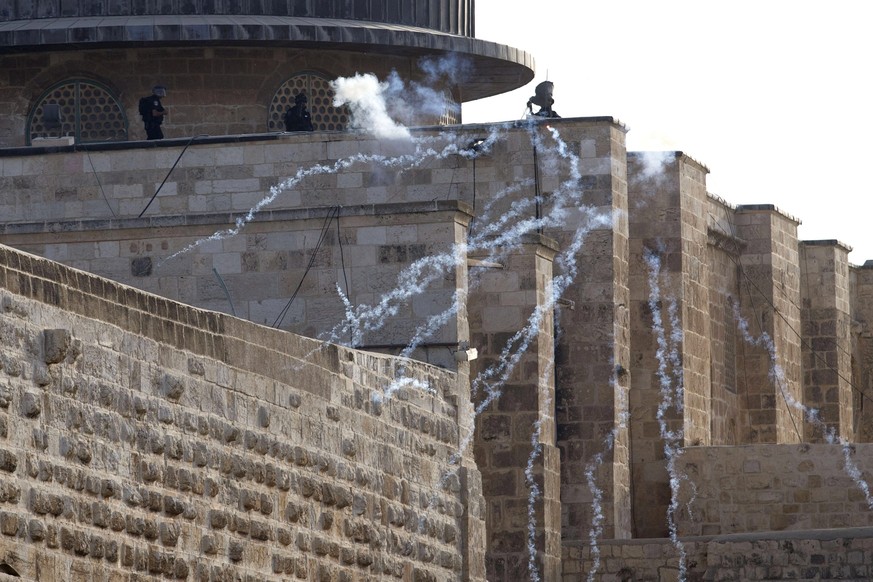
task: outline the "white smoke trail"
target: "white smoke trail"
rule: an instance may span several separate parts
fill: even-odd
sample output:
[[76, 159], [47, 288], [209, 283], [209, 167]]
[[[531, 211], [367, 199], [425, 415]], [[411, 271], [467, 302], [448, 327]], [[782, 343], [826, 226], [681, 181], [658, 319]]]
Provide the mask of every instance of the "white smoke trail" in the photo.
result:
[[[454, 245], [450, 252], [424, 257], [402, 271], [394, 288], [381, 296], [376, 305], [360, 305], [324, 337], [325, 341], [336, 342], [352, 330], [363, 332], [377, 331], [412, 297], [419, 294], [450, 270], [466, 263], [466, 258], [470, 251], [486, 250], [490, 253], [504, 253], [521, 245], [524, 234], [536, 232], [544, 227], [557, 228], [565, 225], [569, 207], [581, 204], [581, 191], [577, 188], [581, 175], [578, 168], [579, 160], [562, 141], [557, 131], [549, 128], [558, 146], [557, 151], [570, 162], [571, 176], [555, 191], [549, 212], [541, 218], [531, 218], [528, 213], [513, 208], [504, 215], [508, 220], [516, 217], [520, 219], [516, 224], [501, 223], [502, 229], [494, 236], [489, 236], [490, 230], [478, 233], [465, 245]], [[496, 387], [504, 384], [531, 341], [530, 330], [526, 327], [511, 338], [501, 355], [500, 364], [487, 370], [473, 381], [474, 394], [489, 379], [496, 376], [498, 380], [494, 386], [489, 387], [489, 396], [480, 407], [480, 411], [491, 404], [500, 394]], [[558, 262], [575, 278], [575, 257], [582, 242], [580, 236], [595, 228], [611, 226], [612, 217], [603, 215], [591, 207], [576, 208], [582, 215], [580, 226], [568, 251], [560, 255]], [[459, 304], [456, 298], [451, 308], [430, 318], [427, 324], [419, 329], [405, 351], [408, 355], [443, 322], [447, 322], [457, 311]], [[495, 129], [483, 145], [487, 150], [502, 134]], [[529, 200], [521, 200], [516, 204], [529, 210]], [[532, 129], [532, 139], [541, 139]], [[471, 434], [465, 441], [462, 449], [466, 448]], [[567, 280], [560, 293], [570, 284]], [[518, 341], [518, 349], [513, 348]]]
[[[556, 144], [554, 151], [570, 164], [570, 176], [552, 193], [550, 211], [538, 219], [530, 217], [531, 200], [523, 199], [502, 216], [500, 226], [490, 226], [471, 238], [468, 245], [455, 245], [449, 253], [426, 257], [409, 266], [399, 277], [396, 288], [385, 294], [375, 306], [354, 306], [344, 297], [345, 321], [332, 332], [348, 332], [355, 341], [360, 341], [363, 333], [379, 329], [390, 315], [397, 313], [398, 306], [424, 290], [432, 282], [460, 264], [471, 250], [486, 250], [490, 253], [502, 253], [520, 244], [522, 234], [540, 231], [544, 228], [566, 228], [570, 210], [580, 215], [578, 225], [567, 248], [559, 256], [556, 262], [563, 270], [563, 274], [555, 278], [553, 289], [546, 302], [532, 313], [526, 326], [510, 340], [501, 355], [500, 363], [477, 377], [473, 384], [487, 387], [487, 398], [475, 409], [474, 418], [499, 397], [503, 386], [534, 339], [546, 310], [551, 309], [577, 275], [576, 258], [587, 235], [592, 229], [611, 227], [614, 217], [582, 204], [582, 192], [579, 186], [581, 175], [578, 159], [561, 139], [556, 129], [548, 127]], [[294, 176], [271, 188], [270, 193], [244, 216], [237, 219], [233, 228], [218, 232], [189, 246], [164, 260], [169, 260], [206, 242], [234, 236], [264, 208], [271, 203], [284, 191], [294, 187], [310, 176], [340, 172], [362, 162], [402, 170], [418, 166], [428, 159], [440, 159], [453, 154], [469, 157], [474, 155], [457, 143], [450, 143], [441, 149], [423, 148], [422, 141], [415, 141], [416, 152], [392, 157], [362, 154], [339, 160], [332, 164], [301, 168]], [[424, 382], [399, 376], [376, 399], [382, 402], [404, 387], [431, 390]], [[458, 309], [458, 298], [445, 314], [431, 318], [416, 335], [415, 342], [425, 338]], [[377, 103], [370, 110], [369, 123], [394, 136], [392, 128], [381, 115], [382, 111]], [[471, 442], [471, 432], [462, 438], [451, 462], [457, 463]], [[508, 125], [494, 128], [485, 145], [486, 149], [494, 144]], [[530, 126], [534, 147], [546, 149], [542, 136], [535, 131], [533, 122]], [[373, 94], [374, 88], [371, 84], [358, 92], [361, 97], [366, 93]], [[519, 188], [524, 184], [511, 186], [508, 191]], [[533, 491], [533, 500], [539, 493]]]
[[[299, 169], [295, 175], [270, 188], [270, 193], [253, 206], [246, 214], [238, 217], [234, 221], [234, 227], [217, 231], [211, 235], [198, 240], [158, 262], [159, 267], [168, 261], [189, 252], [206, 243], [222, 240], [235, 236], [265, 208], [274, 202], [280, 194], [297, 186], [305, 179], [315, 175], [334, 174], [351, 168], [356, 164], [369, 164], [401, 171], [415, 168], [429, 160], [440, 160], [452, 155], [470, 156], [464, 145], [451, 141], [438, 150], [425, 145], [430, 142], [435, 142], [437, 138], [423, 138], [414, 142], [415, 148], [413, 153], [390, 156], [379, 154], [358, 154], [337, 160], [332, 164], [317, 164]], [[499, 132], [500, 128], [495, 128], [494, 132]]]
[[[337, 293], [343, 303], [346, 320], [352, 317], [354, 312], [354, 308], [348, 297], [343, 291], [338, 282], [337, 282], [336, 287]], [[350, 326], [349, 333], [350, 340], [349, 342], [351, 346], [361, 345], [363, 339], [363, 335], [360, 329], [354, 326]]]
[[607, 453], [613, 449], [616, 435], [614, 431], [607, 434], [604, 450], [596, 454], [586, 467], [585, 474], [587, 484], [592, 494], [592, 522], [589, 532], [590, 553], [593, 567], [589, 570], [587, 578], [588, 582], [594, 582], [595, 577], [601, 566], [601, 551], [599, 545], [599, 540], [603, 532], [603, 525], [605, 518], [602, 505], [603, 495], [602, 489], [597, 485], [596, 476], [597, 469], [603, 465]]
[[589, 532], [589, 538], [592, 566], [588, 573], [587, 582], [594, 582], [601, 565], [601, 552], [598, 541], [602, 537], [605, 518], [602, 505], [603, 494], [602, 490], [597, 484], [596, 473], [606, 460], [606, 455], [613, 450], [616, 442], [620, 435], [628, 427], [629, 417], [628, 394], [621, 387], [615, 375], [610, 380], [613, 392], [619, 395], [618, 407], [620, 411], [617, 424], [604, 439], [603, 450], [595, 455], [587, 465], [584, 473], [588, 487], [592, 494], [592, 522]]
[[435, 89], [427, 85], [413, 82], [406, 84], [394, 70], [392, 72], [383, 84], [383, 94], [389, 115], [406, 124], [420, 124], [421, 120], [434, 120], [447, 113], [459, 113], [460, 107], [452, 101], [446, 92]]
[[[569, 244], [559, 255], [556, 261], [562, 268], [562, 273], [553, 279], [551, 290], [544, 303], [533, 310], [525, 326], [517, 332], [507, 341], [496, 364], [481, 372], [472, 383], [472, 389], [475, 394], [484, 385], [487, 396], [473, 410], [473, 420], [502, 395], [500, 388], [504, 385], [535, 338], [545, 315], [551, 311], [578, 274], [576, 258], [587, 236], [593, 229], [611, 227], [613, 219], [612, 215], [599, 212], [596, 208], [583, 205], [581, 201], [582, 193], [579, 188], [580, 173], [578, 168], [579, 160], [565, 145], [557, 132], [553, 130], [553, 135], [559, 145], [558, 149], [571, 164], [570, 178], [561, 184], [555, 192], [550, 211], [539, 220], [524, 218], [512, 227], [503, 229], [497, 237], [478, 236], [471, 239], [476, 248], [494, 250], [502, 246], [514, 246], [519, 244], [523, 234], [536, 231], [542, 224], [557, 227], [566, 226], [567, 205], [575, 204], [580, 217]], [[458, 449], [449, 460], [449, 464], [457, 466], [472, 441], [473, 431], [469, 429], [459, 441]], [[457, 471], [447, 471], [443, 476], [438, 487], [442, 487]], [[533, 134], [535, 125], [529, 124]]]
[[[524, 472], [526, 484], [529, 490], [527, 511], [528, 517], [528, 531], [527, 535], [528, 555], [528, 569], [532, 582], [540, 582], [540, 574], [536, 559], [537, 554], [536, 543], [536, 522], [535, 509], [536, 501], [543, 494], [535, 480], [534, 469], [536, 460], [542, 453], [541, 435], [542, 425], [542, 419], [538, 419], [535, 423], [531, 439], [532, 450]], [[544, 480], [548, 477], [544, 473]]]
[[668, 528], [671, 541], [679, 553], [679, 580], [684, 582], [687, 571], [687, 552], [678, 537], [676, 521], [680, 486], [684, 476], [679, 474], [676, 464], [682, 452], [683, 429], [679, 428], [675, 431], [669, 430], [666, 416], [671, 406], [676, 411], [680, 421], [683, 417], [684, 405], [683, 395], [684, 391], [681, 362], [678, 351], [682, 341], [681, 329], [676, 314], [676, 308], [673, 304], [669, 309], [672, 332], [668, 341], [661, 314], [661, 292], [660, 288], [661, 260], [659, 254], [647, 248], [644, 252], [644, 258], [649, 270], [648, 281], [650, 289], [648, 303], [652, 318], [652, 327], [656, 337], [657, 345], [656, 356], [658, 363], [658, 375], [662, 396], [657, 412], [657, 417], [663, 442], [671, 493], [671, 499], [667, 512]]
[[[540, 574], [536, 559], [537, 555], [536, 542], [536, 501], [541, 497], [542, 493], [536, 481], [534, 473], [536, 460], [542, 455], [542, 426], [545, 419], [539, 416], [534, 425], [534, 429], [531, 435], [531, 452], [524, 472], [526, 484], [529, 490], [527, 511], [528, 517], [528, 531], [527, 535], [528, 553], [528, 570], [531, 576], [531, 582], [540, 582]], [[550, 383], [548, 379], [554, 373], [554, 359], [552, 356], [548, 362], [538, 380], [538, 387], [548, 387]], [[552, 405], [552, 399], [548, 389], [539, 391], [539, 397], [543, 400], [542, 409], [549, 410]], [[547, 479], [544, 467], [543, 474], [543, 482]], [[538, 401], [537, 406], [541, 406]]]
[[[552, 292], [546, 296], [545, 302], [537, 306], [530, 315], [526, 324], [509, 339], [501, 352], [497, 364], [481, 372], [472, 383], [473, 389], [484, 386], [486, 397], [474, 408], [473, 419], [477, 417], [502, 395], [501, 388], [507, 381], [532, 342], [537, 337], [538, 331], [545, 315], [551, 310], [577, 276], [578, 271], [575, 259], [588, 235], [593, 229], [611, 225], [612, 216], [605, 217], [593, 208], [583, 208], [584, 216], [588, 220], [582, 220], [574, 234], [571, 242], [560, 255], [562, 263], [566, 265], [566, 271], [553, 279]], [[472, 441], [474, 435], [471, 429], [460, 441], [458, 449], [449, 460], [449, 464], [458, 464]]]
[[425, 73], [425, 85], [431, 87], [443, 82], [445, 82], [450, 85], [456, 85], [470, 78], [475, 72], [475, 68], [471, 60], [456, 53], [451, 53], [442, 57], [426, 57], [421, 59], [418, 64], [420, 70]]

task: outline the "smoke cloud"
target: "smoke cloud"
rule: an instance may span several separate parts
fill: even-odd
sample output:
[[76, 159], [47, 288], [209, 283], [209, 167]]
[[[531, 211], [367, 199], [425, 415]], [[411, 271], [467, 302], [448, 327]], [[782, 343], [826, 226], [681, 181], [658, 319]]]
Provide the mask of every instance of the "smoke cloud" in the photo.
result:
[[368, 131], [381, 138], [388, 139], [411, 139], [407, 126], [433, 123], [434, 119], [448, 113], [459, 113], [460, 107], [452, 98], [447, 88], [454, 86], [470, 75], [472, 67], [469, 61], [455, 56], [436, 59], [423, 59], [417, 64], [424, 75], [423, 82], [404, 81], [396, 71], [392, 71], [384, 81], [380, 81], [374, 74], [357, 74], [352, 77], [341, 77], [331, 83], [335, 93], [334, 106], [348, 105], [351, 110], [353, 127]]
[[412, 139], [408, 129], [394, 121], [388, 113], [386, 102], [386, 95], [389, 91], [389, 83], [380, 83], [374, 74], [357, 74], [353, 77], [342, 77], [334, 80], [331, 84], [335, 94], [333, 105], [337, 107], [347, 104], [351, 110], [353, 125], [371, 132], [377, 137], [385, 139]]

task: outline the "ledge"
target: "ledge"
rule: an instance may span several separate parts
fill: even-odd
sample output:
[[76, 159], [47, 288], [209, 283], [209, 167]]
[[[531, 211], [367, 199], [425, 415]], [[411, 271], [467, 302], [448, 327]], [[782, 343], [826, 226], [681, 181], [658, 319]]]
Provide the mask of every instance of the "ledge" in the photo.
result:
[[[852, 527], [846, 528], [795, 530], [751, 532], [695, 536], [678, 536], [679, 541], [686, 543], [698, 542], [703, 543], [728, 543], [779, 540], [815, 540], [822, 541], [846, 539], [864, 539], [873, 538], [873, 527]], [[604, 539], [599, 542], [604, 546], [643, 546], [653, 544], [673, 545], [673, 541], [669, 538], [635, 538], [633, 539]], [[579, 541], [577, 545], [584, 546], [588, 541]]]
[[[200, 226], [234, 225], [236, 221], [247, 216], [247, 212], [227, 213], [191, 214], [134, 218], [90, 219], [63, 221], [51, 221], [8, 223], [0, 224], [0, 236], [26, 235], [40, 233], [54, 233], [85, 232], [98, 230], [127, 229], [176, 228]], [[473, 214], [472, 207], [465, 202], [457, 200], [434, 200], [434, 201], [375, 204], [341, 207], [340, 217], [421, 214], [439, 212], [459, 212], [471, 218]], [[248, 223], [254, 223], [317, 219], [323, 219], [333, 212], [334, 207], [324, 206], [285, 210], [261, 210]]]
[[[116, 151], [144, 149], [156, 149], [185, 146], [189, 142], [193, 145], [228, 144], [264, 141], [292, 140], [326, 142], [347, 140], [351, 138], [373, 139], [373, 135], [362, 130], [345, 130], [340, 131], [288, 132], [270, 132], [246, 134], [235, 134], [215, 136], [201, 135], [190, 137], [167, 138], [160, 140], [136, 140], [76, 143], [69, 145], [65, 140], [45, 140], [38, 145], [9, 147], [0, 147], [0, 157], [14, 157], [33, 156], [57, 153]], [[426, 134], [434, 132], [460, 131], [471, 134], [478, 131], [488, 133], [496, 127], [513, 128], [525, 128], [532, 122], [538, 124], [547, 122], [551, 125], [590, 123], [594, 124], [605, 123], [614, 125], [620, 130], [626, 132], [627, 128], [619, 121], [610, 116], [521, 120], [457, 125], [453, 126], [424, 126], [407, 128], [413, 134]]]
[[792, 221], [799, 226], [803, 222], [798, 218], [783, 211], [773, 204], [747, 204], [745, 205], [738, 205], [735, 209], [736, 213], [749, 212], [772, 212], [784, 217]]
[[848, 252], [853, 251], [852, 247], [836, 239], [825, 239], [823, 240], [801, 240], [800, 243], [806, 246], [838, 247]]

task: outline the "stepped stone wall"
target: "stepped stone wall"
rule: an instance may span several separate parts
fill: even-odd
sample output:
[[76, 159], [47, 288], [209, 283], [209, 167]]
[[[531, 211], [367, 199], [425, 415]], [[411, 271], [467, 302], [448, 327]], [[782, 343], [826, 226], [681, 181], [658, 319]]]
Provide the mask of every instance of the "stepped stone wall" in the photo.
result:
[[462, 376], [423, 364], [403, 362], [406, 375], [430, 386], [431, 392], [401, 389], [390, 399], [381, 397], [402, 363], [397, 359], [340, 348], [157, 297], [105, 279], [5, 247], [0, 249], [0, 560], [24, 579], [79, 581], [155, 578], [183, 580], [336, 580], [397, 579], [423, 581], [484, 580], [484, 556], [478, 542], [485, 533], [481, 481], [469, 453], [453, 466], [448, 459], [457, 452], [469, 394]]
[[[862, 447], [871, 440], [873, 265], [848, 265], [848, 247], [836, 241], [798, 241], [798, 220], [769, 205], [733, 207], [705, 191], [706, 167], [678, 151], [650, 155], [625, 151], [625, 128], [610, 118], [550, 120], [546, 123], [465, 126], [454, 133], [420, 128], [413, 143], [388, 142], [358, 133], [293, 135], [259, 134], [185, 141], [0, 150], [0, 209], [8, 219], [0, 225], [0, 242], [166, 297], [216, 311], [235, 312], [250, 323], [217, 314], [164, 325], [164, 313], [199, 313], [148, 295], [148, 319], [138, 293], [125, 287], [87, 317], [118, 311], [131, 338], [170, 343], [195, 335], [214, 351], [204, 355], [284, 383], [251, 349], [231, 362], [221, 354], [241, 354], [214, 326], [252, 333], [257, 345], [295, 337], [267, 328], [286, 305], [285, 329], [315, 335], [330, 331], [346, 312], [336, 288], [344, 290], [353, 306], [371, 304], [395, 290], [404, 268], [427, 266], [428, 289], [358, 338], [349, 327], [336, 338], [370, 349], [399, 354], [417, 328], [445, 319], [446, 326], [412, 356], [457, 371], [454, 411], [443, 413], [439, 399], [419, 408], [452, 417], [463, 441], [473, 427], [471, 401], [469, 367], [475, 374], [501, 358], [504, 346], [532, 310], [555, 298], [555, 325], [541, 324], [499, 400], [481, 412], [471, 443], [485, 478], [479, 499], [478, 472], [461, 472], [454, 498], [474, 509], [453, 517], [460, 541], [455, 549], [467, 569], [445, 569], [446, 579], [475, 578], [518, 580], [533, 564], [545, 579], [572, 578], [597, 566], [592, 540], [628, 539], [627, 549], [612, 545], [607, 577], [620, 574], [619, 558], [640, 573], [635, 538], [667, 537], [671, 490], [661, 429], [670, 430], [706, 506], [690, 515], [676, 514], [682, 535], [727, 534], [734, 518], [768, 549], [766, 528], [866, 526], [857, 487], [847, 480], [839, 445], [827, 445], [811, 465], [800, 464], [799, 443], [826, 441], [830, 430]], [[475, 246], [482, 232], [498, 238], [507, 212], [525, 219], [555, 207], [573, 175], [582, 197], [561, 228], [548, 228], [511, 253], [487, 254]], [[676, 351], [668, 366], [674, 388], [667, 399], [662, 389], [646, 259], [650, 251], [660, 259], [658, 312]], [[712, 510], [719, 488], [752, 486], [763, 481], [763, 488], [785, 501], [758, 503], [754, 494], [725, 499], [731, 515]], [[747, 449], [765, 476], [721, 478], [699, 468], [737, 463]], [[201, 238], [235, 226], [254, 204], [278, 192], [241, 231], [165, 259]], [[642, 557], [667, 572], [677, 564], [676, 547], [655, 543]], [[356, 367], [382, 361], [373, 381], [383, 385], [401, 363], [355, 355]], [[402, 474], [418, 478], [431, 449], [415, 448]], [[348, 419], [391, 432], [374, 420], [363, 395]], [[313, 385], [330, 384], [339, 372], [328, 364], [312, 369]], [[471, 366], [456, 361], [458, 347], [469, 340], [481, 358]], [[495, 143], [475, 157], [462, 148], [491, 136]], [[438, 454], [427, 474], [446, 462], [449, 444], [433, 442]], [[540, 454], [532, 457], [530, 439], [538, 419], [542, 430]], [[257, 434], [259, 416], [227, 421]], [[236, 569], [225, 551], [201, 559]], [[415, 563], [402, 576], [443, 575]], [[729, 545], [737, 564], [753, 565], [740, 545]], [[817, 409], [824, 424], [804, 422], [803, 406]], [[790, 498], [804, 487], [823, 499], [808, 502]], [[161, 384], [153, 376], [139, 382], [159, 398]], [[527, 500], [529, 480], [542, 489], [532, 507]], [[337, 440], [320, 438], [313, 447], [334, 451]], [[581, 232], [585, 243], [573, 255], [566, 252]], [[730, 579], [734, 572], [724, 557], [717, 569]], [[38, 261], [18, 269], [25, 274], [48, 263]], [[534, 528], [528, 530], [527, 507], [538, 517]], [[382, 459], [366, 457], [364, 467], [381, 467]], [[559, 299], [550, 294], [575, 276]], [[63, 322], [69, 309], [61, 305], [55, 315]], [[47, 322], [40, 329], [76, 328]], [[436, 558], [414, 551], [428, 565]], [[528, 542], [538, 551], [529, 562]], [[800, 511], [819, 512], [806, 521]], [[184, 376], [185, 362], [172, 369]]]

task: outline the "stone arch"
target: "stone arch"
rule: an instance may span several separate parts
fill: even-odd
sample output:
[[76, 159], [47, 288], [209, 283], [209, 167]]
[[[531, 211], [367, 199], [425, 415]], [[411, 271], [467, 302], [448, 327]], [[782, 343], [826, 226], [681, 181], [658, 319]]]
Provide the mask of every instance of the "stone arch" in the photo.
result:
[[305, 92], [308, 98], [308, 104], [314, 128], [320, 131], [342, 131], [348, 127], [350, 112], [346, 106], [334, 107], [332, 103], [334, 94], [328, 77], [315, 71], [302, 71], [294, 74], [283, 82], [274, 95], [268, 110], [268, 131], [284, 131], [283, 113], [294, 104], [294, 96], [301, 91]]
[[29, 146], [34, 138], [72, 136], [80, 143], [110, 141], [124, 141], [128, 139], [128, 120], [123, 106], [114, 91], [104, 84], [92, 79], [74, 77], [58, 82], [50, 87], [35, 99], [28, 115], [25, 126], [26, 142]]

